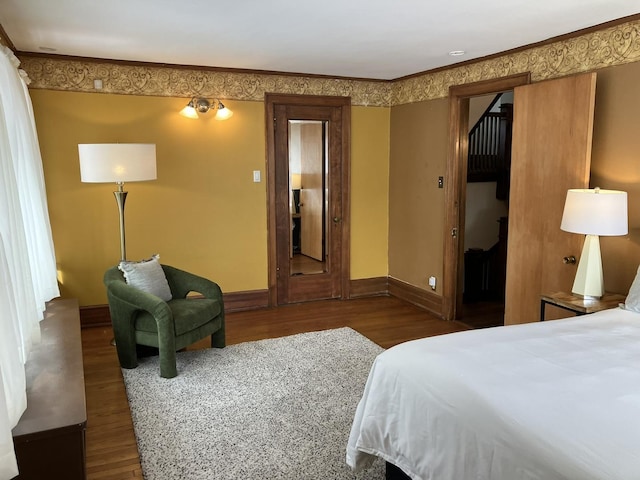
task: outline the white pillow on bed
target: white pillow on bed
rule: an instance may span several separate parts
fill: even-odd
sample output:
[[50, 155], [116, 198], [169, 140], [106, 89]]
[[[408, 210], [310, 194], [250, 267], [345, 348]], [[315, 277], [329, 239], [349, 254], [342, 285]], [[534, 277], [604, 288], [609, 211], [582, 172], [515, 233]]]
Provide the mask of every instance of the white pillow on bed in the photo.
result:
[[157, 254], [148, 259], [139, 262], [123, 261], [117, 267], [122, 271], [127, 284], [146, 292], [157, 296], [163, 300], [168, 301], [172, 299], [172, 294], [162, 267], [159, 262], [159, 255]]
[[634, 280], [630, 288], [624, 304], [624, 309], [640, 313], [640, 267], [639, 267]]

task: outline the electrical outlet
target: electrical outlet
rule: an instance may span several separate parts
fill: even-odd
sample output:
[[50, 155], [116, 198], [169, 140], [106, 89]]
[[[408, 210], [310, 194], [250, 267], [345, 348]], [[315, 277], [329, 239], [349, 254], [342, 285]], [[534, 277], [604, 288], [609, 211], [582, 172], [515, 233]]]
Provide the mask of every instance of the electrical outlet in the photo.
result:
[[436, 277], [432, 276], [430, 277], [429, 278], [429, 286], [430, 286], [432, 290], [436, 290]]

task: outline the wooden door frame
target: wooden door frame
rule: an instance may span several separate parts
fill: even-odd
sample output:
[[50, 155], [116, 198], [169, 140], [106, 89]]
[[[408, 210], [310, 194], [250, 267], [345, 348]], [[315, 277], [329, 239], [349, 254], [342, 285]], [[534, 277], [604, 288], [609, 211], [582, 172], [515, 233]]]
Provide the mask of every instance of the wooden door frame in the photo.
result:
[[529, 72], [501, 78], [449, 87], [449, 142], [445, 189], [445, 208], [443, 270], [443, 292], [442, 315], [445, 320], [456, 320], [458, 305], [462, 290], [462, 277], [459, 273], [464, 253], [464, 238], [468, 141], [468, 129], [469, 101], [471, 97], [511, 90], [518, 86], [531, 83], [531, 74]]
[[340, 187], [342, 196], [340, 218], [341, 232], [341, 292], [340, 299], [346, 299], [350, 297], [350, 189], [351, 115], [351, 97], [298, 95], [294, 94], [277, 94], [265, 93], [266, 154], [267, 201], [268, 249], [268, 298], [269, 306], [277, 306], [277, 262], [276, 239], [276, 185], [275, 172], [276, 168], [275, 139], [275, 105], [316, 106], [337, 107], [341, 109], [342, 121], [341, 151], [342, 163]]

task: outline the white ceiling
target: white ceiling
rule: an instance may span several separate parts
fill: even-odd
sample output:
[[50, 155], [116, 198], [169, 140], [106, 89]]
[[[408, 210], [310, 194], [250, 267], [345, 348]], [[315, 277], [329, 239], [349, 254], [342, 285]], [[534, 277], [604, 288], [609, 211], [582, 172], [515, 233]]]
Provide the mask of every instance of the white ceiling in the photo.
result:
[[[55, 54], [160, 63], [260, 70], [379, 79], [393, 79], [530, 44], [640, 12], [640, 0], [326, 0], [319, 2], [302, 0], [0, 0], [0, 23], [18, 51], [41, 52], [53, 49]], [[466, 54], [460, 57], [448, 56], [451, 50], [464, 50]]]

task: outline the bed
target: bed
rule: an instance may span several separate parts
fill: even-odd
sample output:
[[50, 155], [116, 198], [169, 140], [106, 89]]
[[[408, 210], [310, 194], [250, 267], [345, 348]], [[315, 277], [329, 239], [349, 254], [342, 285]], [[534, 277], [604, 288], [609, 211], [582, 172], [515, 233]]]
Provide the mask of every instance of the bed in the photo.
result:
[[376, 358], [355, 415], [347, 448], [347, 463], [356, 471], [365, 470], [376, 456], [398, 467], [408, 478], [426, 480], [569, 480], [640, 479], [640, 314], [617, 308], [575, 318], [463, 332], [407, 342], [385, 351]]

